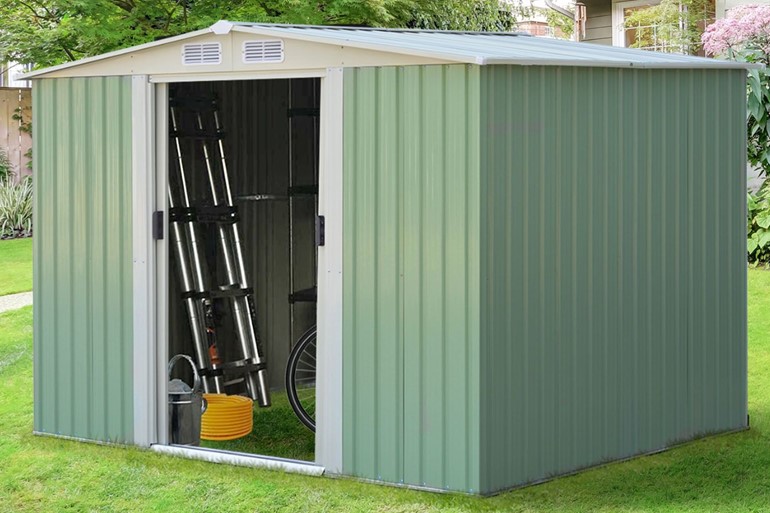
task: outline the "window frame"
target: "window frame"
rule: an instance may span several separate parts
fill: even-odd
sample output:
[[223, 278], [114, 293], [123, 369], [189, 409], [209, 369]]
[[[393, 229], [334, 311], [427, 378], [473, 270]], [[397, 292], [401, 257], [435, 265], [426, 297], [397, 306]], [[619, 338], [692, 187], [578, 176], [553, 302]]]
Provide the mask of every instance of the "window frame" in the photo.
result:
[[618, 2], [614, 2], [612, 6], [612, 45], [615, 46], [627, 48], [625, 41], [624, 14], [624, 10], [628, 8], [639, 7], [654, 6], [660, 4], [660, 0], [626, 0]]

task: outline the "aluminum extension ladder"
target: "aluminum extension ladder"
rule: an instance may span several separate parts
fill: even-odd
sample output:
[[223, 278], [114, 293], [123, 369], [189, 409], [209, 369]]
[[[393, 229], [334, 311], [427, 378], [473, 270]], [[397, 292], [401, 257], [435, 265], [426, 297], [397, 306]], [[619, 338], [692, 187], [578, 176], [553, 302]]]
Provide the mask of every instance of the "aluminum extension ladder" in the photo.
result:
[[[170, 179], [168, 191], [170, 229], [185, 307], [190, 326], [199, 372], [203, 378], [204, 391], [208, 393], [225, 393], [228, 386], [245, 382], [246, 394], [263, 407], [271, 405], [266, 364], [258, 335], [252, 288], [248, 282], [238, 224], [238, 212], [233, 200], [223, 142], [224, 132], [220, 120], [217, 97], [170, 98], [170, 132], [174, 149], [175, 185]], [[183, 154], [182, 139], [192, 139], [200, 144], [204, 160], [209, 192], [209, 205], [191, 202], [189, 177], [185, 165], [196, 157]], [[225, 300], [229, 303], [238, 342], [237, 347], [227, 346], [228, 362], [220, 358], [221, 340], [217, 340], [214, 309], [215, 300]], [[213, 224], [216, 235], [219, 256], [224, 264], [226, 283], [213, 284], [217, 281], [206, 264], [201, 231], [201, 224]], [[189, 126], [182, 127], [183, 117]], [[204, 115], [207, 119], [209, 128], [204, 123]]]

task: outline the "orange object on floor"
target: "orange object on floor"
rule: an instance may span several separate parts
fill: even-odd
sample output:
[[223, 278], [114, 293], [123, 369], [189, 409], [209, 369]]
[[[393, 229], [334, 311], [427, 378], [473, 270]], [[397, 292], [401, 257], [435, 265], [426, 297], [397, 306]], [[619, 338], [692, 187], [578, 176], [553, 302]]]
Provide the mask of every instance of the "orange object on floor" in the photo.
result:
[[203, 414], [201, 422], [201, 439], [215, 441], [233, 440], [248, 435], [253, 430], [253, 401], [249, 398], [235, 395], [217, 394], [204, 394], [203, 396], [208, 403], [207, 409]]

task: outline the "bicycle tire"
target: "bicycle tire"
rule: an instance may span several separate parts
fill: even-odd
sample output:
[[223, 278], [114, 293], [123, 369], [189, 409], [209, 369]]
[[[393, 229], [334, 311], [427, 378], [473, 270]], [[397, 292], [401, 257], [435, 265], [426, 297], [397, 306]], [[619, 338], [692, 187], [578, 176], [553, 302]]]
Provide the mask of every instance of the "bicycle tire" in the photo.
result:
[[315, 433], [315, 404], [316, 346], [317, 330], [315, 324], [301, 336], [291, 351], [286, 370], [285, 383], [287, 394], [291, 406], [298, 419], [308, 428]]

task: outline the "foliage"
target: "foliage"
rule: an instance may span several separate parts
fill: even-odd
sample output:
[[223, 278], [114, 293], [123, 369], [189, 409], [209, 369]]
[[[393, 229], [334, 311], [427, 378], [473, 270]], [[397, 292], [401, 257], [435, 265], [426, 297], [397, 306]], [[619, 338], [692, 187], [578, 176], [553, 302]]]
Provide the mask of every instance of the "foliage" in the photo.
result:
[[414, 2], [398, 19], [410, 28], [477, 31], [511, 31], [516, 29], [516, 7], [497, 0], [478, 0], [474, 1], [460, 0], [425, 0], [421, 2]]
[[757, 49], [763, 51], [766, 55], [770, 50], [770, 5], [740, 5], [729, 10], [725, 18], [718, 20], [707, 28], [702, 38], [706, 51], [711, 55], [729, 55], [729, 51], [740, 51], [748, 49]]
[[0, 148], [0, 186], [10, 181], [14, 174], [13, 166], [11, 161], [5, 149]]
[[747, 200], [748, 212], [748, 241], [747, 246], [749, 261], [756, 264], [766, 264], [770, 263], [770, 181], [765, 181], [759, 190], [755, 193], [749, 192]]
[[636, 40], [631, 46], [635, 48], [647, 48], [665, 52], [678, 53], [685, 53], [695, 55], [701, 51], [701, 35], [706, 25], [714, 19], [713, 0], [662, 0], [659, 4], [633, 10], [625, 17], [624, 28], [636, 30]]
[[770, 176], [770, 68], [770, 5], [745, 5], [731, 9], [725, 18], [717, 21], [707, 29], [703, 36], [704, 47], [710, 55], [716, 55], [739, 61], [762, 64], [766, 68], [749, 71], [748, 83], [747, 114], [748, 159], [751, 164], [759, 168], [764, 176]]
[[8, 181], [0, 185], [0, 238], [12, 238], [30, 236], [32, 232], [32, 224], [33, 204], [32, 200], [33, 190], [31, 177], [27, 177], [18, 184]]
[[0, 5], [0, 60], [34, 64], [40, 68], [154, 40], [209, 26], [220, 18], [241, 21], [333, 25], [440, 28], [459, 30], [510, 30], [515, 24], [515, 17], [508, 3], [501, 0], [236, 0], [225, 2], [218, 0], [4, 0]]
[[32, 238], [21, 238], [23, 239], [5, 240], [0, 241], [0, 296], [10, 294], [28, 291], [32, 290]]
[[563, 38], [570, 40], [574, 32], [575, 25], [575, 21], [549, 8], [548, 9], [544, 9], [547, 22], [550, 27], [554, 28], [557, 34], [560, 33]]
[[[12, 119], [19, 122], [19, 130], [32, 136], [32, 123], [30, 119], [25, 116], [25, 111], [32, 110], [29, 106], [25, 108], [19, 106], [14, 109]], [[32, 161], [32, 148], [30, 148], [24, 153], [24, 157], [27, 158], [27, 162], [26, 167], [31, 170], [33, 168]]]

